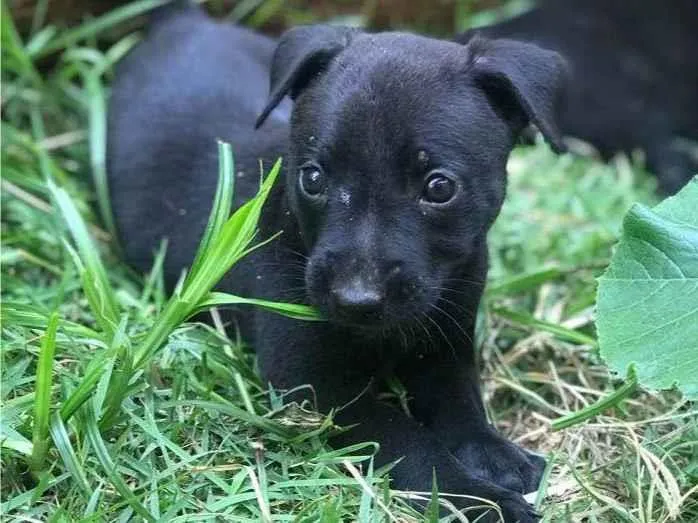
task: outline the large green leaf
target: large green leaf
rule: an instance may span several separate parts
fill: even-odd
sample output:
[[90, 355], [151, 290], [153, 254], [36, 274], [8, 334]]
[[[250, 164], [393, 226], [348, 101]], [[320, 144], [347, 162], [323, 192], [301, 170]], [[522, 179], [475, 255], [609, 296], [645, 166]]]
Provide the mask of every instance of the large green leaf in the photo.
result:
[[651, 389], [666, 389], [677, 385], [688, 399], [698, 399], [698, 175], [677, 195], [651, 209], [639, 204], [634, 205], [625, 217], [621, 239], [608, 269], [599, 281], [597, 308], [598, 339], [602, 356], [613, 370], [624, 375], [633, 364], [640, 384]]

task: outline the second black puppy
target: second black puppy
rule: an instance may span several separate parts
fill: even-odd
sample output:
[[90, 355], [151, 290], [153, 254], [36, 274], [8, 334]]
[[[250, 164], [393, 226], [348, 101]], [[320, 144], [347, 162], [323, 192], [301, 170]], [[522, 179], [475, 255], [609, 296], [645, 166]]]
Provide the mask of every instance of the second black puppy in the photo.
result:
[[572, 78], [567, 91], [566, 102], [560, 112], [559, 124], [563, 133], [590, 142], [606, 160], [619, 152], [631, 153], [638, 148], [645, 152], [647, 168], [656, 174], [660, 193], [672, 194], [680, 190], [698, 171], [698, 52], [698, 4], [693, 0], [539, 0], [537, 7], [521, 15], [498, 24], [473, 30], [456, 37], [462, 44], [477, 33], [494, 38], [511, 38], [534, 43], [560, 52], [569, 64]]
[[[115, 211], [127, 257], [139, 269], [147, 271], [161, 236], [172, 240], [164, 270], [171, 285], [192, 258], [208, 214], [217, 176], [216, 137], [233, 142], [241, 173], [236, 190], [242, 201], [257, 190], [258, 157], [272, 161], [284, 154], [285, 170], [262, 214], [263, 238], [283, 230], [283, 235], [233, 271], [222, 284], [227, 291], [285, 301], [294, 290], [326, 314], [328, 322], [310, 324], [256, 311], [242, 322], [243, 332], [256, 346], [263, 379], [284, 390], [311, 383], [321, 412], [338, 407], [337, 423], [358, 425], [335, 442], [340, 445], [361, 441], [379, 441], [378, 465], [404, 457], [391, 473], [397, 488], [429, 491], [435, 469], [441, 491], [483, 497], [499, 502], [507, 521], [528, 523], [538, 519], [520, 493], [536, 490], [544, 463], [497, 434], [487, 422], [479, 390], [478, 371], [473, 345], [474, 321], [487, 273], [486, 235], [504, 200], [507, 158], [522, 129], [532, 121], [556, 149], [562, 147], [553, 117], [566, 68], [558, 55], [535, 46], [502, 40], [475, 40], [466, 46], [402, 33], [369, 34], [343, 27], [317, 26], [297, 28], [284, 34], [274, 52], [269, 39], [209, 20], [199, 10], [191, 9], [161, 17], [146, 39], [119, 67], [109, 114], [109, 173]], [[395, 374], [408, 389], [412, 416], [378, 400], [384, 377]], [[271, 67], [271, 95], [253, 131], [255, 115], [264, 105], [258, 93], [266, 67]], [[289, 125], [274, 109], [287, 94], [295, 101]]]

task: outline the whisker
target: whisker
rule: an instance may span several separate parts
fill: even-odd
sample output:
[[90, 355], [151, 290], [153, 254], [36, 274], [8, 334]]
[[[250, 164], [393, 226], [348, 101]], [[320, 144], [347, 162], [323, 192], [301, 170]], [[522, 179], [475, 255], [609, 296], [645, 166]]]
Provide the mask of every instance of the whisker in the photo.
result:
[[486, 280], [476, 280], [465, 278], [446, 278], [441, 281], [446, 282], [448, 282], [463, 283], [471, 285], [483, 285], [483, 287], [486, 283]]
[[307, 300], [305, 291], [305, 287], [297, 287], [293, 288], [289, 288], [278, 291], [277, 295], [279, 300], [280, 299], [286, 300], [290, 299]]
[[474, 343], [471, 337], [454, 317], [446, 311], [434, 304], [430, 306], [444, 315], [452, 321], [455, 325], [463, 334], [471, 345]]
[[453, 355], [454, 359], [457, 359], [456, 351], [455, 348], [444, 332], [440, 325], [432, 318], [426, 313], [425, 316], [437, 329], [440, 333], [443, 338], [450, 347]]
[[278, 268], [282, 269], [291, 268], [305, 270], [306, 264], [300, 261], [292, 260], [293, 261], [281, 262], [267, 262], [259, 263], [252, 265], [257, 269]]
[[449, 287], [437, 286], [431, 286], [430, 289], [451, 293], [467, 296], [472, 296], [472, 291], [469, 290], [457, 289]]
[[440, 300], [445, 302], [456, 308], [459, 312], [464, 314], [471, 319], [475, 319], [476, 315], [472, 311], [456, 302], [442, 296], [441, 295]]
[[[426, 340], [429, 344], [430, 347], [433, 343], [433, 340], [431, 334], [431, 333], [428, 329], [416, 314], [413, 313], [412, 316], [417, 324], [418, 325], [422, 328], [426, 335]], [[426, 312], [421, 314], [426, 315]]]
[[309, 258], [307, 255], [295, 250], [288, 247], [284, 247], [284, 251], [288, 253], [292, 254], [300, 258], [305, 261], [309, 260]]
[[397, 326], [398, 332], [401, 338], [403, 350], [407, 350], [408, 346], [408, 341], [406, 335], [403, 330], [401, 325], [399, 323]]

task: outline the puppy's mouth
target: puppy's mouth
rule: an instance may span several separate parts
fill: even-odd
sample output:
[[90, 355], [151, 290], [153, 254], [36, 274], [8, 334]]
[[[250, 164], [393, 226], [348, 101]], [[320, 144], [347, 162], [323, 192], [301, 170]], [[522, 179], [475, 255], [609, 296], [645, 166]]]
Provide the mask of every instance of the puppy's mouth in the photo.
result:
[[396, 319], [371, 319], [360, 321], [355, 319], [329, 315], [328, 318], [329, 323], [351, 334], [363, 339], [370, 340], [381, 338], [389, 338], [403, 329], [403, 323]]
[[371, 332], [386, 330], [392, 322], [386, 321], [385, 315], [381, 312], [373, 314], [358, 314], [352, 311], [346, 311], [330, 310], [328, 316], [329, 322], [344, 326]]
[[379, 306], [340, 306], [330, 298], [319, 307], [324, 313], [330, 323], [357, 331], [369, 336], [390, 333], [408, 324], [413, 323], [419, 314], [417, 310], [410, 307], [406, 307], [404, 303], [384, 302]]

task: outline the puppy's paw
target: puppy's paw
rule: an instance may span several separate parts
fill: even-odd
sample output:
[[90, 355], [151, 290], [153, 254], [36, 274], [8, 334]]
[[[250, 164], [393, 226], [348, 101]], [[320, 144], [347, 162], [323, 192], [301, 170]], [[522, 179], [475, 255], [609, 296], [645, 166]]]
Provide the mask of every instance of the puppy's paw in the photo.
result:
[[454, 453], [457, 459], [469, 470], [474, 474], [495, 484], [518, 493], [526, 494], [537, 490], [546, 464], [543, 458], [533, 454], [505, 439], [494, 432], [490, 431], [478, 437], [463, 443], [459, 449]]

